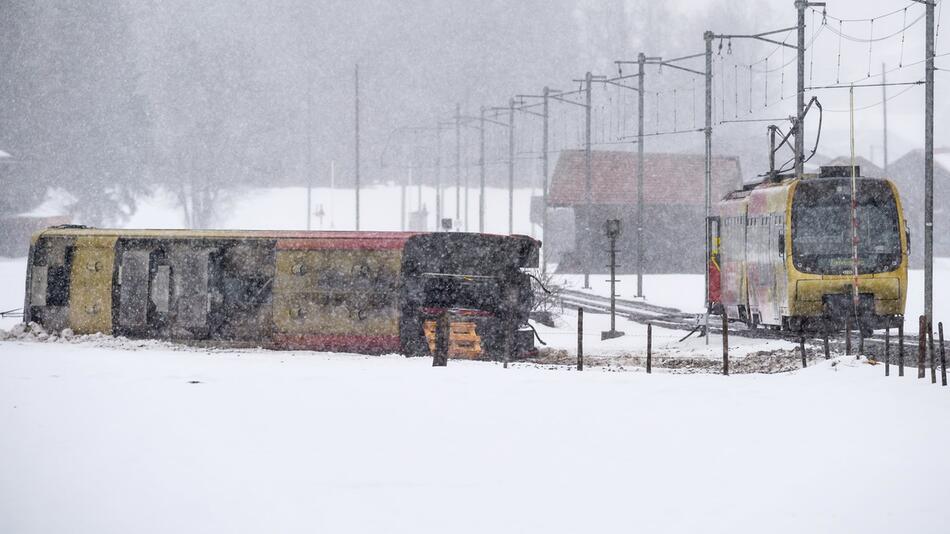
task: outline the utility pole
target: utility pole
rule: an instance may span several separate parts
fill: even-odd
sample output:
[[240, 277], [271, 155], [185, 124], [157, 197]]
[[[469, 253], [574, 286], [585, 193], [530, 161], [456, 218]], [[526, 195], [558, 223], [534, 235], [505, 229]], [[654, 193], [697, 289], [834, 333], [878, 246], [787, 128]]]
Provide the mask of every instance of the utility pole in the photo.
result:
[[[638, 67], [638, 71], [635, 75], [638, 79], [638, 84], [636, 88], [607, 80], [607, 83], [613, 83], [621, 87], [634, 90], [638, 93], [638, 129], [636, 137], [638, 146], [637, 181], [637, 207], [636, 236], [637, 244], [636, 248], [637, 260], [637, 297], [643, 298], [644, 228], [644, 150], [645, 141], [644, 128], [644, 114], [645, 92], [644, 84], [645, 72], [645, 65], [650, 64], [664, 66], [705, 77], [709, 73], [681, 66], [677, 62], [704, 56], [703, 53], [684, 56], [666, 60], [661, 57], [649, 57], [641, 52], [635, 62]], [[632, 61], [616, 61], [617, 65], [635, 63]], [[630, 77], [621, 75], [619, 79]]]
[[[707, 30], [704, 34], [705, 46], [705, 125], [704, 129], [705, 141], [704, 195], [704, 229], [708, 224], [711, 208], [710, 204], [711, 198], [712, 132], [712, 45], [714, 34]], [[710, 243], [708, 239], [704, 237], [704, 298], [706, 310], [705, 317], [705, 343], [709, 345], [709, 311], [710, 307], [709, 294]], [[708, 229], [703, 233], [708, 236]]]
[[357, 63], [355, 66], [355, 157], [355, 228], [358, 232], [360, 228], [360, 108], [359, 85], [359, 68]]
[[461, 175], [460, 170], [461, 136], [461, 126], [460, 105], [456, 102], [455, 115], [455, 138], [456, 142], [455, 159], [455, 176], [456, 180], [455, 195], [455, 203], [456, 207], [455, 220], [459, 221], [461, 217], [460, 205], [461, 201]]
[[[542, 217], [541, 234], [542, 240], [546, 240], [548, 201], [548, 147], [549, 125], [549, 98], [550, 90], [548, 86], [544, 86], [542, 94], [543, 100], [543, 121], [542, 144]], [[542, 278], [546, 273], [546, 252], [541, 252], [541, 270]]]
[[646, 58], [645, 53], [639, 52], [638, 57], [638, 132], [637, 136], [638, 150], [637, 177], [637, 245], [636, 249], [637, 257], [637, 298], [643, 298], [643, 221], [644, 197], [643, 193], [644, 183], [644, 69]]
[[435, 227], [437, 231], [441, 229], [442, 213], [442, 201], [441, 178], [441, 146], [441, 126], [438, 122], [434, 130], [436, 137], [436, 154], [435, 165], [436, 169], [435, 180], [436, 208], [436, 225]]
[[935, 47], [934, 24], [934, 0], [925, 0], [926, 13], [925, 76], [925, 138], [924, 161], [925, 195], [925, 213], [924, 246], [925, 260], [924, 271], [925, 293], [924, 300], [925, 314], [929, 325], [932, 321], [933, 295], [933, 164], [934, 110], [934, 63]]
[[[535, 113], [523, 107], [519, 110], [532, 115], [538, 116], [542, 118], [542, 146], [541, 150], [542, 170], [542, 178], [541, 182], [542, 194], [542, 210], [541, 219], [542, 239], [545, 238], [545, 233], [547, 226], [548, 186], [549, 154], [548, 156], [549, 142], [549, 105], [551, 97], [556, 98], [552, 93], [560, 93], [560, 91], [553, 91], [546, 85], [542, 91], [541, 95], [534, 95], [520, 94], [515, 96], [522, 101], [526, 98], [538, 98], [542, 99], [542, 113]], [[546, 274], [546, 263], [544, 259], [544, 252], [542, 247], [541, 273]]]
[[479, 121], [480, 126], [479, 159], [480, 178], [479, 185], [479, 233], [484, 233], [485, 211], [485, 121], [485, 116], [486, 108], [483, 106], [480, 111], [480, 117]]
[[509, 199], [508, 206], [509, 210], [508, 217], [508, 233], [513, 235], [513, 219], [514, 197], [514, 110], [514, 99], [509, 99], [509, 139], [508, 162], [508, 177]]
[[407, 188], [411, 188], [413, 176], [411, 163], [408, 171], [406, 180], [402, 183], [400, 198], [400, 221], [401, 231], [406, 231], [406, 224], [407, 202], [406, 200]]
[[795, 135], [794, 152], [795, 164], [794, 169], [795, 177], [800, 177], [804, 171], [804, 135], [805, 99], [805, 10], [809, 7], [825, 7], [825, 2], [810, 2], [806, 0], [795, 0], [794, 5], [797, 12], [797, 43], [796, 47], [797, 61], [796, 119], [794, 127]]
[[889, 176], [888, 132], [887, 115], [887, 93], [886, 70], [886, 64], [882, 63], [882, 78], [881, 82], [882, 90], [883, 124], [883, 167], [885, 178]]
[[590, 264], [592, 252], [592, 230], [591, 226], [592, 194], [592, 162], [591, 139], [591, 116], [592, 112], [591, 97], [592, 74], [589, 70], [585, 76], [585, 198], [586, 204], [585, 227], [585, 232], [584, 241], [586, 245], [585, 253], [583, 257], [584, 269], [584, 289], [590, 288], [589, 278], [591, 269]]
[[306, 231], [311, 231], [312, 203], [313, 173], [312, 125], [312, 86], [309, 67], [309, 56], [308, 58], [306, 104], [305, 128], [306, 136], [306, 163], [307, 185]]
[[794, 4], [797, 11], [797, 79], [796, 108], [796, 116], [794, 153], [795, 161], [794, 171], [796, 179], [803, 174], [804, 156], [804, 93], [805, 33], [805, 12], [808, 2], [804, 0], [795, 0]]

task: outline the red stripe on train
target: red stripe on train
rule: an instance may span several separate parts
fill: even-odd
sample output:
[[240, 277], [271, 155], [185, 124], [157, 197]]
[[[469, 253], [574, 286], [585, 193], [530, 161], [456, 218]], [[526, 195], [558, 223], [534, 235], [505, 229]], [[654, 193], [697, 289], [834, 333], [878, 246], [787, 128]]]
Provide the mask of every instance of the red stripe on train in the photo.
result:
[[308, 334], [276, 334], [274, 338], [275, 344], [282, 349], [315, 350], [319, 351], [373, 353], [387, 353], [400, 351], [400, 339], [398, 335], [363, 336], [359, 335], [330, 335]]

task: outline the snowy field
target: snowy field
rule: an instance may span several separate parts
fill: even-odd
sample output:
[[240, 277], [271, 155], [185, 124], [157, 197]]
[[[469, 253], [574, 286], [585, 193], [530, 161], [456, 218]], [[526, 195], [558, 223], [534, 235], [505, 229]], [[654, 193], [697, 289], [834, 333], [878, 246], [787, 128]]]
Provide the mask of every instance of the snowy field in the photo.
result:
[[455, 361], [446, 368], [432, 368], [429, 359], [290, 353], [179, 351], [151, 342], [140, 348], [105, 348], [89, 341], [80, 344], [0, 343], [0, 532], [143, 533], [190, 532], [523, 532], [946, 533], [944, 514], [950, 463], [922, 452], [950, 449], [949, 392], [911, 377], [884, 379], [882, 369], [848, 357], [787, 374], [731, 376], [585, 372]]

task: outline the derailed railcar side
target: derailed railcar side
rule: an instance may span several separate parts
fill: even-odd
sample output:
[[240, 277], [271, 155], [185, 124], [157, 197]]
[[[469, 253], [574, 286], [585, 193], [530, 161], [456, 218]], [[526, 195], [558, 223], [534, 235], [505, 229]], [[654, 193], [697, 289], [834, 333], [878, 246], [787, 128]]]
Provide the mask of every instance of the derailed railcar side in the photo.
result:
[[[520, 268], [536, 265], [539, 242], [526, 237], [471, 234], [426, 234], [387, 232], [302, 232], [62, 229], [51, 229], [33, 236], [27, 278], [25, 317], [56, 331], [68, 327], [81, 334], [99, 332], [138, 338], [151, 338], [227, 346], [263, 346], [281, 349], [298, 348], [369, 353], [398, 352], [409, 354], [427, 354], [425, 325], [433, 313], [451, 312], [456, 345], [475, 336], [477, 351], [464, 352], [470, 357], [497, 357], [497, 337], [511, 335], [524, 341], [523, 329], [531, 303], [530, 282]], [[474, 303], [445, 280], [475, 280], [479, 290], [490, 292]], [[506, 300], [500, 294], [513, 294], [509, 308], [492, 304]], [[487, 260], [476, 266], [480, 252]]]

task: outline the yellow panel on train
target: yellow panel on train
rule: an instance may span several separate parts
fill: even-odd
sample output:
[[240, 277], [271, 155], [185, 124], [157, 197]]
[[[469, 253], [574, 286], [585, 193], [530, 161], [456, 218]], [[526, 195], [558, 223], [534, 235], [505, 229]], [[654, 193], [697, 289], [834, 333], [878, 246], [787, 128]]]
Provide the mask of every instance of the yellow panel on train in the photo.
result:
[[69, 325], [76, 334], [102, 333], [112, 334], [112, 287], [116, 237], [102, 236], [83, 236], [76, 239], [71, 272], [71, 288], [69, 312]]

